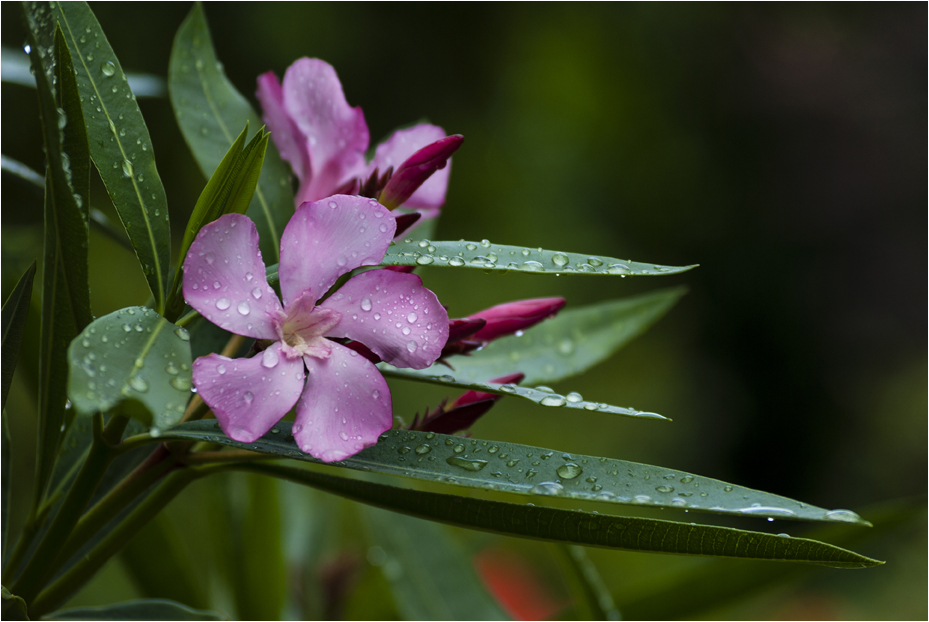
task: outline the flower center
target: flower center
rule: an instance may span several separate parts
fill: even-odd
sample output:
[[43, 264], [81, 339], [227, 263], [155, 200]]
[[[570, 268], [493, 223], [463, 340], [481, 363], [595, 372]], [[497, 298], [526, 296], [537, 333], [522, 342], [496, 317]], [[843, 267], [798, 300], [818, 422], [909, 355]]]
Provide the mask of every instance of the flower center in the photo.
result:
[[314, 302], [307, 293], [291, 303], [285, 312], [285, 316], [276, 327], [277, 331], [282, 343], [282, 350], [289, 359], [305, 356], [311, 356], [323, 359], [328, 358], [331, 353], [331, 344], [324, 336], [341, 320], [341, 314], [334, 310], [314, 308]]

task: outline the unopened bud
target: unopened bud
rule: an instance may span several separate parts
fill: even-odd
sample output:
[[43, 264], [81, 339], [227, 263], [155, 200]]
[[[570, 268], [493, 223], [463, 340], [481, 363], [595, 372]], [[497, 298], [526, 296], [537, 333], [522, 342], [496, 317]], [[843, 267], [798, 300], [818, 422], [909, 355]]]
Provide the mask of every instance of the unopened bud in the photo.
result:
[[495, 306], [472, 315], [469, 319], [483, 319], [487, 321], [486, 326], [473, 335], [474, 340], [488, 341], [526, 329], [557, 313], [566, 303], [565, 299], [560, 297], [553, 297], [510, 302]]
[[393, 209], [401, 205], [431, 176], [437, 171], [445, 167], [450, 157], [460, 146], [464, 140], [462, 135], [452, 135], [424, 147], [412, 155], [397, 168], [379, 196], [379, 202], [389, 209]]

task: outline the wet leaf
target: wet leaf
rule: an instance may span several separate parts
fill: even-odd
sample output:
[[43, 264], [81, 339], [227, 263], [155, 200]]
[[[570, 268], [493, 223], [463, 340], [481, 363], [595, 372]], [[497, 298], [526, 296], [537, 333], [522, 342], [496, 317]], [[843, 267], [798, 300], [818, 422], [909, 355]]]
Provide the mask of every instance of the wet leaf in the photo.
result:
[[[605, 503], [767, 518], [870, 524], [848, 509], [830, 511], [787, 498], [672, 469], [613, 459], [566, 453], [519, 444], [465, 438], [419, 431], [391, 430], [382, 435], [378, 443], [335, 465], [353, 469], [463, 487], [529, 496], [535, 499], [563, 498]], [[215, 419], [181, 424], [164, 433], [164, 439], [201, 440], [314, 463], [321, 462], [300, 450], [292, 439], [290, 422], [281, 421], [265, 436], [252, 443], [240, 443], [224, 436]]]
[[2, 392], [2, 408], [5, 408], [6, 400], [17, 362], [21, 343], [23, 330], [29, 310], [36, 266], [34, 261], [17, 283], [10, 295], [2, 306]]
[[176, 620], [193, 621], [226, 620], [229, 619], [216, 612], [192, 609], [180, 603], [163, 599], [142, 599], [99, 607], [84, 607], [59, 610], [43, 616], [44, 620]]
[[77, 414], [85, 416], [108, 411], [121, 403], [125, 413], [152, 427], [153, 434], [176, 423], [182, 418], [191, 394], [191, 359], [188, 333], [146, 307], [128, 307], [95, 320], [73, 341], [68, 351], [70, 370], [68, 393]]

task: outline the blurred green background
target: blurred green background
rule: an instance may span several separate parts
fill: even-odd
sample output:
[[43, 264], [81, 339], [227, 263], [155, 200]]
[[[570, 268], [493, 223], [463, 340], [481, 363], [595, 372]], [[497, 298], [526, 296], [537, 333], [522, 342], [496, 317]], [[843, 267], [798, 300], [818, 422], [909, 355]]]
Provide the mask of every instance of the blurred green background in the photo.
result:
[[[453, 160], [450, 190], [436, 239], [471, 239], [599, 254], [669, 265], [701, 264], [685, 275], [652, 279], [486, 275], [472, 271], [418, 271], [457, 318], [508, 299], [561, 295], [575, 306], [684, 283], [691, 292], [655, 327], [602, 366], [554, 388], [602, 401], [658, 412], [675, 419], [672, 425], [616, 419], [581, 411], [555, 411], [503, 401], [473, 428], [473, 435], [656, 464], [731, 481], [828, 507], [849, 507], [867, 515], [870, 505], [913, 495], [924, 508], [927, 424], [926, 290], [927, 48], [926, 4], [644, 5], [216, 4], [205, 6], [217, 51], [232, 82], [254, 102], [255, 76], [272, 69], [280, 76], [298, 56], [320, 57], [335, 66], [350, 104], [363, 106], [373, 142], [408, 122], [427, 119], [467, 139]], [[922, 510], [910, 521], [851, 548], [889, 562], [867, 572], [814, 569], [717, 609], [679, 614], [740, 618], [906, 619], [927, 617], [926, 520]], [[165, 76], [173, 35], [190, 8], [187, 4], [91, 3], [125, 69]], [[178, 130], [167, 98], [140, 100], [169, 202], [177, 241], [204, 181]], [[3, 296], [41, 249], [41, 200], [34, 190], [3, 176]], [[657, 589], [705, 561], [639, 554], [590, 551], [620, 603]], [[145, 301], [145, 283], [130, 254], [92, 233], [91, 284], [95, 315]], [[43, 163], [34, 91], [3, 82], [2, 151], [41, 172]], [[10, 397], [17, 473], [25, 478], [14, 499], [27, 500], [36, 396], [27, 354]], [[130, 562], [115, 559], [75, 602], [121, 601], [139, 594]], [[168, 518], [198, 560], [191, 533], [208, 530], [206, 487], [193, 487], [173, 504]], [[439, 388], [394, 384], [396, 412], [407, 420], [444, 396]], [[17, 4], [2, 3], [2, 44], [17, 50], [25, 41]], [[736, 526], [804, 534], [804, 526], [740, 521]], [[519, 545], [522, 554], [542, 560], [544, 546]], [[98, 179], [94, 205], [109, 210]], [[200, 570], [204, 589], [217, 582]]]

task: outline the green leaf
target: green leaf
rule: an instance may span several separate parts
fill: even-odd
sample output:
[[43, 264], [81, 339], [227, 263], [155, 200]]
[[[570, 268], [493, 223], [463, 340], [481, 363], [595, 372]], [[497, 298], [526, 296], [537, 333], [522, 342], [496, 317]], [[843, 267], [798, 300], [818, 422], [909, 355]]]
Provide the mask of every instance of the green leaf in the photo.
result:
[[193, 609], [179, 603], [163, 599], [141, 599], [117, 604], [99, 607], [84, 607], [59, 610], [44, 616], [43, 620], [139, 620], [178, 620], [193, 621], [226, 620], [229, 619], [216, 612]]
[[2, 345], [0, 349], [2, 353], [2, 396], [2, 408], [5, 408], [5, 404], [17, 362], [24, 327], [29, 310], [36, 266], [34, 261], [17, 283], [7, 300], [2, 305]]
[[78, 85], [84, 109], [84, 120], [90, 140], [90, 153], [135, 250], [159, 311], [164, 311], [169, 274], [171, 238], [166, 196], [156, 166], [149, 132], [119, 62], [92, 12], [85, 2], [52, 2], [51, 19], [59, 21], [74, 59]]
[[381, 265], [410, 266], [457, 267], [496, 271], [513, 271], [546, 274], [579, 274], [628, 276], [677, 274], [691, 269], [697, 266], [673, 267], [636, 262], [608, 257], [495, 244], [485, 240], [478, 242], [456, 241], [405, 241], [390, 246]]
[[406, 370], [409, 374], [426, 376], [449, 375], [462, 382], [478, 382], [499, 377], [518, 371], [526, 375], [523, 384], [529, 385], [546, 382], [554, 382], [579, 374], [605, 360], [630, 341], [641, 334], [666, 313], [685, 292], [685, 288], [672, 288], [561, 311], [555, 318], [547, 320], [525, 332], [522, 336], [510, 336], [495, 340], [469, 356], [457, 356], [449, 359], [454, 371], [442, 365], [434, 365], [423, 370]]
[[0, 156], [0, 167], [2, 167], [2, 171], [13, 175], [26, 182], [44, 190], [45, 186], [45, 178], [24, 164], [6, 155]]
[[71, 369], [67, 392], [78, 415], [88, 416], [98, 412], [107, 412], [122, 402], [125, 413], [152, 427], [153, 433], [177, 423], [182, 417], [190, 397], [191, 381], [191, 356], [187, 331], [174, 325], [150, 309], [143, 307], [128, 307], [97, 319], [72, 342], [67, 359]]
[[468, 554], [453, 541], [445, 527], [434, 522], [426, 521], [366, 506], [364, 514], [372, 542], [377, 548], [369, 549], [368, 559], [380, 567], [392, 590], [395, 603], [405, 620], [504, 620], [508, 618], [486, 591], [479, 579]]
[[181, 292], [184, 260], [191, 244], [204, 226], [229, 213], [245, 214], [255, 192], [266, 151], [270, 134], [260, 129], [249, 143], [245, 145], [248, 128], [248, 123], [215, 171], [201, 194], [188, 222], [181, 248], [180, 258], [176, 270], [169, 300], [169, 317], [177, 317], [183, 311], [184, 301]]
[[[630, 417], [657, 420], [670, 421], [670, 419], [656, 413], [640, 411], [633, 408], [620, 407], [586, 400], [579, 393], [573, 392], [563, 395], [557, 393], [548, 387], [529, 388], [511, 384], [459, 381], [447, 372], [440, 376], [425, 375], [412, 370], [394, 368], [384, 362], [378, 365], [384, 376], [414, 381], [441, 385], [458, 389], [474, 390], [526, 399], [542, 406], [584, 410]], [[446, 370], [435, 370], [440, 372]]]
[[180, 540], [177, 529], [165, 513], [161, 513], [139, 531], [119, 554], [120, 560], [142, 595], [148, 598], [164, 598], [183, 603], [196, 608], [208, 607], [208, 600], [200, 585], [200, 579], [186, 549]]
[[623, 550], [808, 563], [839, 568], [864, 568], [884, 563], [822, 542], [729, 528], [638, 518], [613, 516], [589, 512], [525, 505], [402, 488], [370, 482], [321, 474], [312, 471], [278, 465], [250, 463], [237, 465], [236, 468], [283, 478], [332, 492], [347, 498], [418, 517], [458, 526], [533, 539]]
[[[34, 88], [36, 84], [34, 76], [29, 70], [29, 64], [28, 57], [20, 50], [12, 49], [4, 46], [0, 52], [2, 59], [2, 81]], [[137, 97], [151, 97], [155, 98], [164, 97], [167, 91], [164, 78], [155, 75], [126, 72], [129, 86]]]
[[[784, 583], [802, 580], [815, 571], [815, 568], [794, 565], [764, 564], [752, 561], [706, 560], [702, 564], [661, 581], [645, 584], [641, 581], [629, 581], [614, 594], [628, 620], [689, 620], [718, 618], [712, 614], [720, 608], [751, 597], [758, 592]], [[868, 514], [874, 519], [874, 529], [858, 530], [836, 525], [819, 525], [803, 534], [806, 539], [827, 540], [837, 546], [846, 547], [857, 546], [867, 541], [890, 537], [900, 542], [904, 535], [903, 530], [908, 523], [915, 529], [925, 529], [925, 501], [921, 499], [899, 499], [868, 507]]]
[[12, 446], [10, 434], [5, 412], [5, 409], [0, 416], [2, 420], [2, 441], [0, 461], [0, 488], [2, 488], [2, 513], [0, 517], [2, 521], [2, 535], [3, 565], [7, 564], [6, 559], [10, 552], [7, 546], [9, 527], [9, 513], [12, 485]]
[[2, 586], [2, 620], [29, 620], [27, 613], [27, 609], [25, 601], [21, 598], [13, 594], [4, 586]]
[[[239, 93], [227, 78], [216, 56], [202, 6], [196, 3], [176, 35], [169, 64], [168, 83], [171, 102], [180, 128], [186, 141], [205, 176], [209, 179], [235, 140], [235, 130], [249, 123], [255, 127], [261, 127], [260, 119], [246, 99]], [[247, 214], [255, 222], [259, 232], [261, 250], [267, 264], [276, 262], [279, 254], [279, 240], [284, 227], [294, 212], [294, 200], [287, 169], [273, 145], [267, 151], [256, 191]]]
[[[362, 471], [406, 477], [429, 482], [529, 496], [535, 499], [562, 498], [607, 503], [770, 518], [870, 524], [848, 510], [830, 511], [787, 498], [672, 469], [598, 457], [568, 454], [538, 447], [404, 430], [390, 430], [382, 435], [377, 444], [336, 465]], [[240, 443], [224, 436], [215, 419], [183, 423], [163, 433], [164, 440], [200, 440], [315, 463], [320, 461], [300, 451], [292, 438], [290, 422], [281, 421], [265, 436], [252, 443]]]
[[66, 351], [71, 340], [91, 320], [87, 271], [88, 253], [87, 191], [89, 182], [89, 159], [87, 153], [87, 139], [79, 105], [79, 96], [68, 50], [58, 30], [51, 30], [55, 14], [45, 3], [35, 3], [25, 10], [33, 65], [37, 79], [37, 88], [47, 161], [42, 309], [40, 336], [39, 390], [35, 504], [42, 500], [64, 430], [70, 425], [71, 416], [66, 410], [67, 393], [62, 379], [67, 375]]

